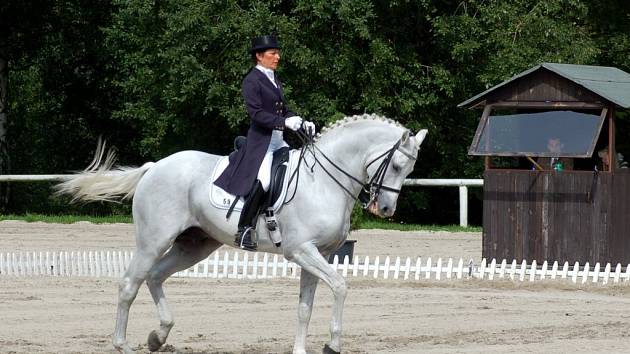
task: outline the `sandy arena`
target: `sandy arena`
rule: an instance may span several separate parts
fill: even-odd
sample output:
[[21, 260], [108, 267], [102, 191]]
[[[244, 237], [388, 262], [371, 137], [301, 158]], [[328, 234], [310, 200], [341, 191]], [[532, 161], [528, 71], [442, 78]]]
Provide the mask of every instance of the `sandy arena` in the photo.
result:
[[[548, 282], [532, 284], [467, 280], [453, 281], [417, 281], [357, 279], [350, 278], [343, 323], [342, 353], [630, 353], [630, 285], [600, 285], [578, 286], [563, 282]], [[298, 280], [278, 279], [254, 281], [180, 278], [168, 280], [164, 288], [176, 322], [163, 353], [290, 353], [297, 319]], [[0, 353], [116, 353], [111, 344], [117, 296], [117, 281], [112, 279], [45, 277], [19, 278], [0, 276]], [[133, 226], [124, 224], [98, 225], [83, 223], [69, 225], [0, 221], [0, 252], [26, 251], [134, 249]], [[352, 233], [350, 239], [356, 239], [355, 255], [448, 258], [480, 259], [481, 254], [480, 233], [446, 233], [371, 231], [362, 230]], [[129, 342], [141, 353], [147, 353], [146, 338], [149, 332], [158, 326], [157, 314], [147, 288], [143, 286], [132, 308], [128, 332]], [[309, 353], [319, 353], [329, 337], [328, 331], [332, 299], [330, 290], [321, 283], [317, 294], [307, 342]]]

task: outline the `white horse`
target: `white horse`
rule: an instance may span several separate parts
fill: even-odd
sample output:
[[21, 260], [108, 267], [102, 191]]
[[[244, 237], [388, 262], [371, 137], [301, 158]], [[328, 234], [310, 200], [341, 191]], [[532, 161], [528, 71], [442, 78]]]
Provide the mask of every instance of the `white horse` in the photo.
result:
[[[393, 216], [402, 182], [413, 169], [418, 152], [428, 130], [422, 130], [415, 136], [396, 122], [373, 114], [346, 118], [323, 130], [305, 154], [305, 163], [300, 164], [299, 182], [294, 198], [276, 214], [283, 241], [278, 248], [267, 238], [260, 236], [258, 250], [280, 254], [301, 266], [298, 324], [293, 353], [306, 353], [305, 344], [315, 290], [320, 279], [332, 289], [334, 301], [330, 330], [331, 338], [324, 348], [324, 353], [339, 353], [341, 346], [342, 310], [347, 291], [344, 278], [330, 266], [326, 258], [344, 242], [349, 232], [351, 213], [357, 197], [363, 188], [371, 189], [370, 211], [382, 217]], [[163, 282], [174, 273], [188, 268], [207, 257], [222, 244], [233, 245], [239, 215], [226, 219], [226, 212], [212, 206], [208, 197], [213, 168], [222, 157], [196, 151], [182, 151], [153, 163], [149, 162], [138, 168], [122, 167], [112, 168], [113, 158], [101, 163], [102, 150], [88, 169], [69, 178], [57, 187], [60, 192], [73, 195], [75, 200], [113, 200], [117, 198], [133, 198], [133, 218], [136, 230], [136, 251], [124, 276], [120, 282], [116, 323], [112, 345], [122, 353], [134, 353], [126, 338], [129, 311], [141, 284], [146, 281], [159, 314], [160, 326], [149, 334], [148, 344], [150, 351], [156, 351], [164, 344], [174, 324], [162, 287]], [[260, 217], [257, 229], [264, 228], [264, 220]]]

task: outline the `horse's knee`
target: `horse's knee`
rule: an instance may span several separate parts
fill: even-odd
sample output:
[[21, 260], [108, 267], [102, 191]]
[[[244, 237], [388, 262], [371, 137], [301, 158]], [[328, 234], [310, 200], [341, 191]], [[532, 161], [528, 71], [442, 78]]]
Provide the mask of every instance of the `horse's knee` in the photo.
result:
[[345, 280], [342, 278], [331, 287], [333, 292], [334, 296], [342, 300], [346, 298], [347, 294], [347, 288]]
[[298, 315], [299, 319], [309, 321], [312, 311], [312, 307], [305, 303], [299, 303], [298, 308]]

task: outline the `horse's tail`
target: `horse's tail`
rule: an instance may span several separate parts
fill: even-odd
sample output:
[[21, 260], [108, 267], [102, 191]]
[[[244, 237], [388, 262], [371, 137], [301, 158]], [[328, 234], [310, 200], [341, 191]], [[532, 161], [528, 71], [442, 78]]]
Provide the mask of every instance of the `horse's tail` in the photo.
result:
[[64, 181], [55, 186], [56, 194], [67, 194], [72, 195], [72, 202], [80, 200], [88, 202], [95, 201], [116, 201], [120, 199], [132, 199], [137, 185], [141, 178], [155, 163], [149, 162], [140, 167], [113, 166], [116, 159], [116, 152], [111, 148], [105, 156], [105, 144], [99, 139], [94, 159], [88, 167], [83, 171], [64, 178]]

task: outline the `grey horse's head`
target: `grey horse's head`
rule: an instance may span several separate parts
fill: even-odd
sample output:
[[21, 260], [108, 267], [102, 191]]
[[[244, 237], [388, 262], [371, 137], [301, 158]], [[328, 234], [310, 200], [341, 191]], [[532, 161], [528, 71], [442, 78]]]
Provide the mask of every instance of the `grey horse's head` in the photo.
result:
[[[410, 131], [406, 130], [402, 134], [398, 148], [394, 151], [390, 162], [385, 171], [382, 183], [386, 188], [381, 189], [374, 197], [373, 202], [369, 205], [368, 210], [373, 214], [382, 217], [391, 217], [395, 211], [399, 192], [405, 179], [413, 170], [421, 144], [425, 138], [428, 131], [423, 129], [414, 136]], [[367, 171], [370, 178], [377, 172], [378, 166], [370, 166]]]

